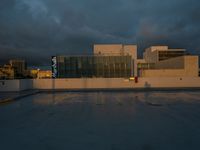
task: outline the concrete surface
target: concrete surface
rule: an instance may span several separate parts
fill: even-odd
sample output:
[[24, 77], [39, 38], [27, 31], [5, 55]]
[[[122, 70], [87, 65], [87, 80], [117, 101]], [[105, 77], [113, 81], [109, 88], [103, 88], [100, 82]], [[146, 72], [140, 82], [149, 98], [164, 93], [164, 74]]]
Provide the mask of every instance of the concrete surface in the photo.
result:
[[18, 101], [0, 106], [0, 148], [3, 150], [11, 150], [15, 149], [24, 150], [37, 150], [35, 149], [50, 150], [56, 149], [63, 150], [138, 150], [196, 150], [200, 148], [200, 128], [200, 99], [199, 101], [200, 94], [198, 90], [197, 92], [187, 91], [171, 92], [168, 91], [164, 92], [103, 92], [83, 93], [79, 92], [59, 93], [42, 93], [24, 98]]

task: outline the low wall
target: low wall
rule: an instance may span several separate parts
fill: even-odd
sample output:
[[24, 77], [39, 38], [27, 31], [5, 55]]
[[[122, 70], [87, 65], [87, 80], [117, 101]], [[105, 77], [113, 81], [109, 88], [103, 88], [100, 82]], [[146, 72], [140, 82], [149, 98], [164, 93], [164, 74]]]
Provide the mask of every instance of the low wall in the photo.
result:
[[20, 80], [0, 80], [0, 91], [3, 92], [15, 92], [31, 89], [33, 89], [33, 80], [27, 79], [22, 79]]
[[4, 92], [9, 91], [20, 91], [20, 81], [18, 80], [0, 80], [0, 91]]
[[25, 90], [33, 89], [33, 80], [31, 79], [22, 79], [24, 80], [20, 80], [20, 91]]
[[159, 78], [153, 77], [147, 77], [145, 78], [139, 78], [139, 81], [136, 87], [143, 88], [200, 88], [200, 78], [198, 77], [157, 77]]
[[40, 79], [34, 80], [33, 85], [34, 89], [64, 89], [68, 90], [75, 89], [122, 89], [147, 88], [195, 88], [200, 87], [200, 78], [188, 77], [181, 77], [183, 78], [175, 77], [168, 77], [152, 78], [148, 77], [150, 78], [138, 78], [138, 83], [135, 83], [135, 81], [130, 81], [129, 79], [117, 78], [94, 78], [66, 79]]
[[130, 88], [131, 86], [131, 84], [128, 79], [116, 78], [81, 78], [77, 79], [40, 79], [34, 80], [34, 88], [39, 89], [100, 89], [113, 88], [111, 89], [118, 88]]
[[1, 92], [12, 91], [21, 91], [30, 89], [51, 90], [58, 90], [62, 89], [69, 90], [77, 90], [98, 89], [131, 89], [158, 88], [200, 88], [200, 78], [198, 77], [181, 77], [183, 78], [175, 77], [161, 77], [157, 78], [153, 77], [152, 78], [148, 77], [141, 77], [143, 78], [138, 78], [138, 82], [132, 81], [128, 79], [118, 78], [88, 78], [66, 79], [40, 79], [28, 80], [30, 79], [24, 80], [0, 80], [0, 90]]

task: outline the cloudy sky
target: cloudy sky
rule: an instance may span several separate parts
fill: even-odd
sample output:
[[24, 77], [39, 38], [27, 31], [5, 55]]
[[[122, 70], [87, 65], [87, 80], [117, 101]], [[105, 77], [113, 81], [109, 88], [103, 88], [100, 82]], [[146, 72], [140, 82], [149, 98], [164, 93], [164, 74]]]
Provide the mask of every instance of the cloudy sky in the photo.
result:
[[5, 62], [11, 58], [25, 58], [29, 64], [39, 65], [45, 65], [50, 63], [50, 56], [58, 54], [87, 54], [92, 52], [92, 45], [95, 43], [113, 43], [136, 44], [138, 45], [140, 57], [141, 56], [143, 49], [151, 45], [168, 45], [173, 48], [186, 48], [191, 53], [200, 54], [200, 1], [196, 0], [116, 0], [0, 0], [0, 63]]

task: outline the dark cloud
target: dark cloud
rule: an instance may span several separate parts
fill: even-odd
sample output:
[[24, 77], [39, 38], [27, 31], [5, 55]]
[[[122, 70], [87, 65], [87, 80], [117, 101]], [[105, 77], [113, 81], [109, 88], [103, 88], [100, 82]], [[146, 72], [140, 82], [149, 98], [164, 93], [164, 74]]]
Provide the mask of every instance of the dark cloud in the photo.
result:
[[200, 54], [200, 9], [200, 2], [196, 0], [170, 0], [166, 1], [154, 0], [103, 0], [99, 1], [95, 0], [11, 0], [1, 0], [0, 7], [0, 61], [4, 62], [11, 58], [26, 58], [30, 64], [50, 64], [50, 55], [63, 54], [83, 54], [91, 53], [92, 44], [97, 43], [134, 43], [139, 45], [139, 54], [141, 55], [144, 48], [151, 45], [168, 45], [171, 47], [187, 48], [189, 52], [193, 53]]

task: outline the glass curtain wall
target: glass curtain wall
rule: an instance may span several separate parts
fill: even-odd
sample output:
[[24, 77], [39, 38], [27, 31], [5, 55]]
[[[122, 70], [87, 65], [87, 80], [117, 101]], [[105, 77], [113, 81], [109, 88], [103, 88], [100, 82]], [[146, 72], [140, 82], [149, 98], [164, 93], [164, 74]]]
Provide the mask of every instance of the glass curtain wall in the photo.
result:
[[60, 78], [72, 78], [91, 77], [89, 78], [96, 77], [112, 78], [125, 77], [130, 77], [131, 75], [131, 56], [57, 56], [57, 66], [58, 72], [57, 77]]

